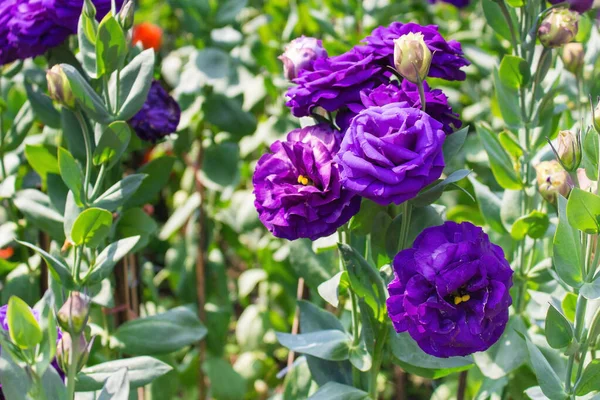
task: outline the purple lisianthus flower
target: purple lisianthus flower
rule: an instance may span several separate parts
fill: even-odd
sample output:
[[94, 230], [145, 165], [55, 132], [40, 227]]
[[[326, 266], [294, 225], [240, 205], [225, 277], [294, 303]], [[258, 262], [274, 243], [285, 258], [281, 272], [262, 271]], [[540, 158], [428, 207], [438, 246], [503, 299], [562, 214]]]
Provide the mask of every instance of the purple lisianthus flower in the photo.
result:
[[277, 141], [270, 146], [271, 153], [263, 155], [258, 162], [253, 178], [254, 192], [256, 197], [255, 204], [261, 221], [273, 235], [290, 240], [301, 238], [309, 238], [313, 240], [333, 234], [341, 226], [359, 211], [361, 199], [341, 186], [339, 167], [334, 161], [334, 156], [340, 147], [341, 133], [334, 130], [326, 123], [291, 131], [285, 141]]
[[158, 81], [153, 81], [146, 101], [140, 111], [128, 121], [140, 139], [148, 141], [155, 142], [176, 131], [179, 124], [181, 113], [180, 108], [176, 100], [171, 97]]
[[[8, 305], [3, 305], [5, 306], [0, 307], [0, 329], [5, 331], [9, 331], [7, 316]], [[64, 380], [64, 374], [60, 368], [56, 359], [54, 359], [51, 364], [56, 370]], [[40, 316], [38, 310], [31, 309], [35, 319], [39, 321]], [[62, 331], [57, 327], [57, 344], [62, 337]], [[4, 399], [4, 396], [2, 392], [1, 385], [0, 386], [0, 399]], [[1, 346], [0, 348], [0, 354], [1, 352]]]
[[[582, 13], [589, 11], [592, 7], [594, 3], [594, 0], [567, 0], [570, 9], [577, 12]], [[553, 4], [558, 4], [563, 2], [566, 0], [548, 0]]]
[[[341, 130], [345, 131], [348, 127], [352, 118], [361, 111], [368, 107], [377, 106], [381, 106], [392, 103], [398, 103], [407, 102], [408, 106], [413, 108], [422, 109], [421, 102], [417, 85], [405, 80], [399, 86], [393, 82], [387, 85], [381, 85], [374, 89], [368, 89], [361, 92], [361, 103], [349, 103], [346, 110], [338, 112], [336, 116], [336, 121]], [[462, 126], [462, 121], [459, 119], [458, 114], [454, 113], [448, 103], [448, 99], [440, 89], [430, 89], [428, 84], [424, 81], [424, 88], [426, 103], [426, 112], [434, 119], [443, 124], [443, 129], [446, 134], [450, 134]]]
[[442, 150], [445, 135], [442, 124], [420, 110], [413, 108], [407, 103], [392, 103], [380, 107], [376, 106], [367, 108], [354, 117], [344, 137], [336, 160], [340, 166], [342, 186], [381, 205], [399, 204], [416, 196], [419, 191], [439, 178], [445, 165]]
[[[80, 15], [82, 11], [84, 0], [42, 0], [46, 8], [52, 11], [52, 15], [56, 24], [67, 27], [74, 33], [76, 32]], [[111, 0], [91, 0], [96, 9], [96, 18], [99, 22], [111, 9]], [[118, 11], [125, 0], [116, 0], [115, 3]]]
[[439, 32], [436, 25], [422, 26], [415, 23], [410, 23], [404, 24], [396, 21], [387, 27], [379, 27], [374, 30], [371, 35], [364, 39], [365, 45], [358, 48], [360, 52], [373, 55], [374, 57], [390, 66], [394, 66], [394, 40], [409, 33], [421, 33], [427, 46], [433, 54], [432, 61], [428, 76], [440, 78], [448, 80], [462, 80], [466, 79], [466, 74], [459, 69], [471, 63], [465, 59], [463, 53], [462, 48], [460, 43], [454, 40], [446, 41]]
[[429, 0], [430, 3], [435, 3], [440, 1], [442, 2], [451, 4], [455, 6], [456, 7], [460, 8], [468, 6], [470, 2], [470, 0]]
[[508, 309], [512, 302], [509, 292], [513, 272], [500, 247], [490, 242], [488, 237], [481, 228], [467, 222], [459, 224], [449, 221], [442, 225], [425, 229], [416, 239], [412, 247], [400, 252], [393, 260], [395, 277], [388, 287], [390, 296], [387, 301], [388, 313], [397, 332], [407, 331], [425, 353], [438, 357], [465, 356], [478, 351], [484, 351], [494, 344], [502, 335], [509, 317]]
[[278, 58], [284, 63], [284, 74], [288, 80], [294, 80], [298, 75], [299, 71], [307, 68], [314, 60], [327, 57], [327, 51], [323, 48], [322, 41], [311, 37], [302, 36], [291, 41], [286, 47], [284, 53]]
[[360, 90], [373, 88], [384, 82], [389, 82], [389, 73], [384, 73], [383, 67], [376, 64], [374, 55], [364, 54], [354, 48], [341, 55], [329, 58], [317, 59], [305, 69], [301, 70], [297, 78], [293, 81], [296, 85], [289, 88], [287, 94], [289, 99], [286, 105], [291, 108], [293, 115], [297, 117], [310, 116], [313, 109], [318, 106], [330, 112], [335, 111], [349, 103], [360, 101]]

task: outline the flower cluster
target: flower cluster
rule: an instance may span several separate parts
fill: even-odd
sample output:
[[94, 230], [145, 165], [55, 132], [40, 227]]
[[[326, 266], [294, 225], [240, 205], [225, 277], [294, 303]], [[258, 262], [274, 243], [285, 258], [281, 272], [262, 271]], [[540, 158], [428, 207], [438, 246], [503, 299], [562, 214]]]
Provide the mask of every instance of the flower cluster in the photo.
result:
[[[80, 13], [83, 7], [83, 0], [3, 0], [0, 4], [0, 65], [7, 64], [16, 60], [25, 59], [42, 55], [48, 50], [59, 45], [65, 41], [68, 36], [76, 32]], [[112, 0], [92, 0], [97, 9], [96, 18], [101, 19], [110, 9]], [[124, 0], [119, 0], [115, 2], [120, 6]]]
[[512, 285], [512, 270], [500, 247], [492, 243], [482, 229], [469, 223], [446, 222], [442, 225], [425, 229], [416, 239], [412, 248], [401, 251], [393, 261], [395, 277], [388, 287], [390, 295], [387, 302], [388, 312], [395, 328], [399, 332], [407, 331], [426, 353], [439, 357], [464, 356], [474, 352], [486, 350], [500, 338], [508, 320], [508, 308], [512, 302], [509, 291]]

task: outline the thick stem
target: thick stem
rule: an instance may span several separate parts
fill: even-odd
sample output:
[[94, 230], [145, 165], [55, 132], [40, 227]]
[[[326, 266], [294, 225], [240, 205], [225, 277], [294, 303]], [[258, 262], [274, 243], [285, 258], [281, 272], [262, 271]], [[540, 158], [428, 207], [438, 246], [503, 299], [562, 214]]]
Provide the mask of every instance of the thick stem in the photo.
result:
[[[298, 334], [299, 330], [300, 310], [297, 304], [296, 308], [291, 332], [293, 335]], [[303, 278], [299, 278], [297, 288], [297, 301], [301, 300], [303, 296], [305, 283]], [[289, 374], [295, 357], [295, 351], [290, 351], [288, 355], [287, 366], [287, 370]]]
[[423, 81], [420, 79], [418, 79], [418, 85], [417, 83], [419, 93], [421, 106], [421, 110], [424, 112], [426, 112], [426, 105], [427, 107], [425, 94], [424, 87], [424, 81]]
[[377, 383], [377, 379], [383, 360], [383, 352], [389, 329], [387, 322], [384, 323], [378, 336], [376, 340], [375, 349], [373, 359], [373, 365], [371, 369], [370, 384], [370, 391], [371, 399], [375, 400], [378, 399]]
[[519, 55], [518, 52], [519, 48], [517, 45], [518, 42], [514, 25], [508, 9], [504, 1], [502, 0], [497, 2], [501, 9], [503, 15], [509, 28], [511, 36], [511, 44], [513, 48], [514, 55]]
[[75, 380], [77, 373], [78, 364], [79, 356], [79, 338], [72, 335], [72, 346], [69, 359], [69, 363], [67, 383], [67, 388], [68, 398], [72, 400], [75, 398]]
[[79, 123], [82, 130], [84, 140], [86, 155], [86, 161], [84, 181], [84, 203], [87, 204], [88, 198], [88, 188], [90, 184], [92, 165], [92, 155], [91, 138], [89, 134], [88, 127], [86, 122], [81, 111], [78, 110], [74, 113]]
[[468, 371], [462, 371], [459, 376], [457, 394], [457, 400], [464, 400], [465, 398], [466, 391], [467, 385], [467, 379]]

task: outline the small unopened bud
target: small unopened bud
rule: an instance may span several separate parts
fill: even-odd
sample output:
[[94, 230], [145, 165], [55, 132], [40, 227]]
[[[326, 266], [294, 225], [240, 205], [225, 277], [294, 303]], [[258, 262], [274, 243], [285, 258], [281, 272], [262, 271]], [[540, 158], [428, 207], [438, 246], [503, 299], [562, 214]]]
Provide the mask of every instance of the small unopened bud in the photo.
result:
[[50, 70], [48, 70], [46, 75], [48, 86], [48, 91], [51, 98], [62, 105], [73, 109], [75, 105], [75, 99], [68, 79], [61, 66], [57, 64], [53, 66]]
[[128, 0], [123, 6], [120, 11], [118, 15], [118, 20], [122, 28], [126, 31], [133, 27], [134, 19], [135, 6], [133, 0]]
[[563, 48], [562, 55], [562, 59], [566, 69], [572, 73], [577, 74], [582, 68], [584, 64], [585, 53], [583, 45], [580, 43], [567, 43]]
[[432, 58], [432, 54], [424, 40], [424, 36], [420, 33], [413, 33], [411, 32], [394, 40], [394, 60], [395, 68], [403, 78], [413, 83], [417, 83], [424, 80], [428, 74]]
[[569, 9], [551, 9], [542, 22], [538, 29], [538, 37], [541, 43], [546, 47], [554, 48], [562, 46], [572, 41], [577, 34], [578, 28], [579, 14], [568, 10]]
[[63, 371], [68, 371], [71, 364], [76, 363], [77, 367], [77, 371], [79, 371], [84, 367], [88, 360], [90, 351], [94, 341], [94, 336], [88, 344], [83, 333], [78, 335], [78, 341], [76, 349], [73, 345], [74, 344], [70, 333], [64, 332], [62, 337], [59, 341], [57, 345], [56, 355], [59, 365]]
[[557, 201], [557, 195], [560, 194], [566, 198], [572, 189], [572, 182], [570, 177], [557, 160], [540, 162], [535, 168], [536, 170], [537, 180], [539, 191], [543, 198], [555, 205]]
[[558, 140], [558, 147], [556, 151], [556, 154], [565, 170], [572, 172], [576, 171], [580, 164], [582, 159], [582, 151], [580, 135], [576, 134], [569, 130], [559, 131]]
[[96, 10], [95, 6], [91, 0], [84, 0], [83, 9], [83, 14], [84, 14], [91, 19], [95, 19], [96, 17]]
[[594, 128], [599, 135], [600, 133], [600, 98], [597, 100], [599, 101], [595, 109], [592, 102], [591, 106], [592, 110], [593, 124]]
[[284, 75], [290, 81], [296, 78], [301, 70], [306, 69], [314, 60], [328, 57], [327, 51], [323, 48], [321, 40], [310, 37], [302, 36], [293, 40], [286, 46], [283, 54], [278, 57], [283, 63], [284, 67]]
[[78, 292], [71, 292], [70, 296], [57, 313], [57, 317], [63, 331], [78, 334], [82, 332], [86, 325], [89, 313], [90, 303], [88, 298]]

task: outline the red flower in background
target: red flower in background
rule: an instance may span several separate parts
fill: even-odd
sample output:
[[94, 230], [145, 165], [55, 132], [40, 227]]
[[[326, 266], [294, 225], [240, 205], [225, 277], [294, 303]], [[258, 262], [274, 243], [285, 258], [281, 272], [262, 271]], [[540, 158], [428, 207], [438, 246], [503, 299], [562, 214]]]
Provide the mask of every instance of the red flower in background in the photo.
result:
[[6, 247], [8, 248], [0, 249], [0, 259], [8, 259], [12, 257], [14, 253], [14, 249], [11, 247]]
[[133, 44], [138, 44], [136, 43], [141, 42], [144, 49], [153, 48], [157, 52], [159, 51], [162, 45], [162, 39], [163, 33], [162, 29], [158, 26], [154, 24], [148, 22], [144, 22], [135, 26], [133, 30]]

